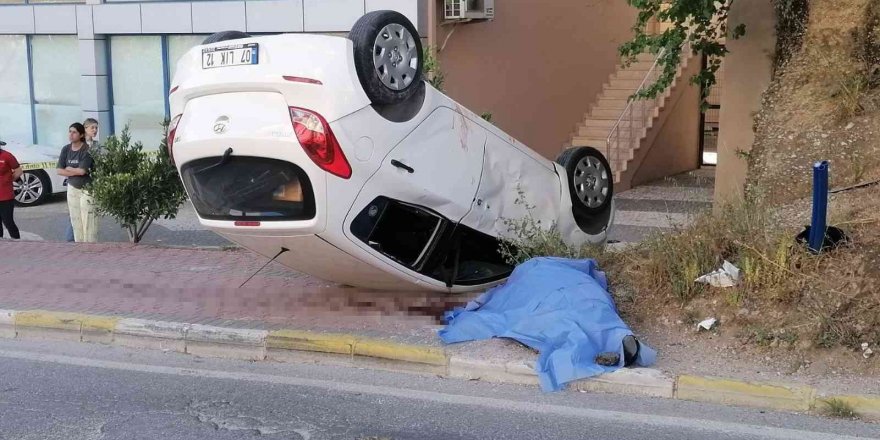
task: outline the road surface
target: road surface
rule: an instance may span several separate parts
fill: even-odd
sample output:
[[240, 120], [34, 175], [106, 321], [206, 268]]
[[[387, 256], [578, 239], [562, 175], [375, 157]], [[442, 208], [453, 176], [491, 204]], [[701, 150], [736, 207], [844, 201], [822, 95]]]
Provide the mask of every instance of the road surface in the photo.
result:
[[308, 439], [639, 439], [666, 440], [788, 439], [797, 440], [880, 438], [880, 426], [854, 422], [668, 400], [568, 392], [545, 394], [534, 388], [461, 381], [436, 377], [310, 364], [255, 363], [195, 358], [180, 354], [131, 350], [99, 345], [1, 340], [0, 345], [0, 440], [152, 439]]

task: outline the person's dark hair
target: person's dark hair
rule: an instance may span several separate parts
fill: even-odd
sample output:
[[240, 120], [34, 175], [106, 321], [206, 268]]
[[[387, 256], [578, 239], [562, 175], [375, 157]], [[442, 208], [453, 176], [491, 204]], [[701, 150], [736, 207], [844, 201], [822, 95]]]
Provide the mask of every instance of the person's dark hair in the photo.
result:
[[71, 124], [69, 128], [74, 128], [81, 136], [81, 140], [85, 140], [85, 129], [84, 125], [78, 122], [74, 122], [76, 123]]

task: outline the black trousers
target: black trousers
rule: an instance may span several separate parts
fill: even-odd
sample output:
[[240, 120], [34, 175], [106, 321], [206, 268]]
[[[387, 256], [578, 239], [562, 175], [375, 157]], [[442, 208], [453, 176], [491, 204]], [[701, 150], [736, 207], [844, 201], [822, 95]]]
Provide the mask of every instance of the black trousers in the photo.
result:
[[[14, 239], [19, 239], [20, 235], [19, 230], [15, 224], [13, 216], [14, 206], [14, 200], [9, 200], [7, 201], [0, 201], [0, 220], [9, 232], [10, 237]], [[3, 237], [3, 229], [0, 225], [0, 237]]]

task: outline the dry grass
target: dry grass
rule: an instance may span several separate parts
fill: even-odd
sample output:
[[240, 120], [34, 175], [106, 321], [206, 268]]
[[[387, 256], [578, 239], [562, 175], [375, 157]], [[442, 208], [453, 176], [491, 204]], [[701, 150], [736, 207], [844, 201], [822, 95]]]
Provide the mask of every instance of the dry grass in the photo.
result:
[[[574, 248], [566, 246], [556, 230], [528, 221], [514, 223], [516, 252], [507, 255], [513, 263], [544, 255], [574, 258], [595, 257], [608, 274], [612, 289], [623, 313], [638, 320], [664, 319], [690, 325], [706, 316], [720, 316], [726, 330], [746, 343], [769, 347], [845, 347], [857, 349], [863, 341], [873, 346], [880, 345], [880, 213], [880, 191], [858, 190], [833, 197], [830, 203], [831, 222], [847, 231], [854, 243], [816, 256], [794, 240], [809, 217], [809, 201], [799, 201], [788, 206], [773, 206], [759, 198], [729, 204], [718, 212], [698, 215], [691, 225], [668, 233], [658, 233], [623, 251], [607, 252], [594, 248]], [[718, 268], [725, 259], [741, 269], [743, 278], [739, 287], [715, 288], [693, 282], [698, 276]], [[742, 314], [743, 309], [755, 312]]]
[[875, 142], [880, 134], [880, 2], [868, 0], [812, 0], [810, 19], [801, 50], [793, 55], [777, 72], [777, 77], [765, 96], [763, 108], [756, 117], [756, 143], [749, 157], [750, 185], [767, 189], [771, 202], [788, 201], [809, 195], [811, 174], [809, 165], [820, 160], [830, 160], [832, 165], [832, 186], [844, 186], [880, 178], [880, 143]]
[[[742, 340], [760, 345], [793, 347], [795, 343], [824, 347], [842, 346], [856, 348], [862, 343], [880, 344], [880, 218], [880, 193], [856, 192], [834, 198], [831, 204], [838, 225], [851, 235], [854, 244], [816, 256], [792, 239], [800, 230], [799, 221], [809, 216], [809, 204], [799, 210], [784, 209], [756, 201], [735, 203], [715, 214], [707, 214], [696, 219], [692, 226], [672, 233], [655, 235], [637, 246], [604, 260], [614, 286], [633, 292], [634, 303], [624, 306], [626, 312], [644, 320], [664, 316], [675, 319], [684, 307], [697, 316], [724, 316], [725, 328], [741, 336]], [[696, 277], [719, 267], [725, 259], [742, 269], [743, 279], [740, 286], [731, 288], [713, 288], [694, 283]], [[742, 309], [753, 310], [751, 314], [741, 316], [737, 312]], [[793, 217], [795, 221], [783, 221], [782, 216]]]
[[847, 419], [858, 419], [860, 416], [856, 410], [848, 403], [839, 399], [831, 398], [832, 399], [822, 400], [821, 403], [824, 404], [824, 408], [822, 408], [822, 412], [826, 415], [831, 417]]
[[728, 205], [717, 213], [707, 213], [696, 217], [693, 225], [667, 233], [657, 233], [649, 237], [638, 245], [620, 254], [617, 262], [611, 262], [619, 277], [625, 279], [630, 288], [643, 292], [651, 291], [656, 295], [686, 302], [703, 293], [706, 289], [705, 285], [693, 283], [697, 277], [719, 267], [724, 260], [731, 261], [743, 270], [744, 286], [729, 296], [737, 306], [752, 290], [762, 290], [766, 292], [775, 290], [791, 276], [790, 265], [804, 253], [794, 243], [789, 232], [775, 227], [778, 223], [772, 210], [759, 201], [741, 201]]

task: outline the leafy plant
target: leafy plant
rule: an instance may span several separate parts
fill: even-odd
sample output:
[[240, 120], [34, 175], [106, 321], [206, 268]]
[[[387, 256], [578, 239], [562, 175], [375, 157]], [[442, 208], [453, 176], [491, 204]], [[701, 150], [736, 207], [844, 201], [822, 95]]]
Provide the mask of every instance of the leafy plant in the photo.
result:
[[[627, 66], [635, 61], [638, 55], [645, 53], [660, 55], [658, 62], [661, 72], [656, 82], [639, 93], [635, 98], [654, 98], [668, 88], [675, 78], [682, 59], [682, 52], [688, 42], [693, 53], [701, 53], [707, 56], [708, 65], [691, 79], [692, 83], [700, 85], [705, 99], [710, 89], [717, 81], [716, 74], [721, 66], [722, 59], [728, 52], [724, 44], [719, 41], [728, 34], [728, 16], [733, 0], [627, 0], [630, 5], [638, 9], [637, 21], [633, 27], [634, 35], [632, 39], [620, 46], [619, 50]], [[732, 29], [730, 37], [736, 39], [745, 35], [745, 26], [741, 24]], [[658, 33], [653, 33], [651, 27], [652, 23], [668, 23], [670, 28]]]
[[436, 49], [433, 47], [429, 47], [424, 51], [423, 68], [423, 74], [430, 84], [438, 90], [442, 92], [445, 81], [445, 75], [442, 71], [440, 61], [438, 57]]
[[[175, 217], [181, 204], [185, 201], [186, 195], [176, 168], [171, 164], [165, 135], [160, 143], [158, 154], [143, 151], [143, 145], [139, 142], [132, 143], [127, 125], [119, 136], [110, 136], [100, 150], [95, 155], [95, 166], [94, 179], [90, 187], [99, 212], [114, 217], [120, 225], [127, 230], [131, 243], [139, 243], [153, 221], [161, 217], [167, 219]], [[167, 133], [168, 120], [162, 126]]]
[[578, 259], [590, 256], [594, 257], [602, 253], [602, 249], [595, 246], [588, 246], [578, 247], [567, 244], [555, 224], [546, 225], [532, 215], [536, 206], [529, 204], [522, 189], [517, 185], [518, 196], [514, 203], [523, 206], [529, 215], [516, 219], [502, 219], [503, 223], [508, 229], [508, 234], [500, 240], [500, 252], [506, 262], [512, 265], [517, 265], [532, 258], [549, 256]]

